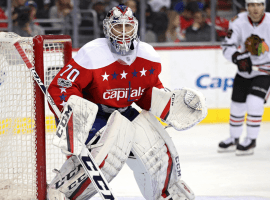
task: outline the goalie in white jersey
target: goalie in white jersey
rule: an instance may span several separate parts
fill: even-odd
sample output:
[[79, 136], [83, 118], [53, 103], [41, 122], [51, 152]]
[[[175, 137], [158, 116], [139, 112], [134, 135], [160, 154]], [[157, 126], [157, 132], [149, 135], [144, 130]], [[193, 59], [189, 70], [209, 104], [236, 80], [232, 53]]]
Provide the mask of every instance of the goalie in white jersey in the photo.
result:
[[[236, 151], [236, 155], [249, 155], [253, 154], [256, 143], [264, 110], [264, 104], [269, 96], [270, 76], [266, 73], [270, 71], [270, 54], [269, 50], [270, 40], [270, 14], [265, 11], [265, 0], [246, 0], [246, 6], [247, 12], [240, 13], [230, 21], [229, 30], [226, 38], [222, 45], [223, 53], [226, 59], [236, 64], [238, 68], [238, 71], [235, 77], [234, 82], [230, 112], [230, 137], [219, 144], [218, 152]], [[246, 124], [247, 126], [247, 135], [243, 142], [239, 143], [239, 139], [242, 133], [246, 112], [247, 114]], [[242, 48], [239, 51], [238, 47]]]

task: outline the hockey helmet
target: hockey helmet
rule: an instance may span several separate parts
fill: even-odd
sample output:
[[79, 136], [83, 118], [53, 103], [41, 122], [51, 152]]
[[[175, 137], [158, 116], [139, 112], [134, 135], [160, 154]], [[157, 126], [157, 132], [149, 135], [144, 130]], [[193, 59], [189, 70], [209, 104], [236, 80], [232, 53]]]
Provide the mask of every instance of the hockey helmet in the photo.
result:
[[[109, 42], [117, 52], [123, 54], [121, 55], [125, 55], [130, 49], [134, 48], [134, 46], [133, 42], [138, 39], [138, 34], [137, 36], [138, 28], [138, 21], [130, 8], [124, 5], [121, 4], [117, 6], [112, 8], [108, 13], [106, 17], [103, 21], [103, 29], [105, 37], [107, 38]], [[122, 29], [121, 31], [115, 27], [119, 27], [117, 26], [121, 25]], [[127, 30], [126, 31], [126, 26], [131, 27]]]
[[245, 5], [247, 10], [248, 6], [248, 4], [251, 3], [263, 3], [264, 5], [264, 7], [266, 7], [265, 2], [266, 4], [265, 0], [245, 0]]

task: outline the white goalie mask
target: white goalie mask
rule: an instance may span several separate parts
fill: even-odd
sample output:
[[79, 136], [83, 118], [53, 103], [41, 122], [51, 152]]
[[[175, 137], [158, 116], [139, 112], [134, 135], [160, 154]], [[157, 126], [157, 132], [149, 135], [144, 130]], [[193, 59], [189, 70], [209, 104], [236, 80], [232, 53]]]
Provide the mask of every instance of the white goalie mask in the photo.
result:
[[245, 0], [245, 4], [246, 10], [248, 8], [248, 4], [251, 3], [263, 3], [265, 8], [266, 6], [265, 2], [266, 4], [265, 0]]
[[138, 34], [137, 36], [138, 26], [138, 22], [130, 8], [124, 5], [118, 5], [120, 6], [113, 7], [108, 13], [106, 17], [103, 21], [103, 28], [105, 36], [116, 51], [117, 53], [121, 53], [121, 55], [125, 55], [130, 49], [134, 49], [134, 43], [133, 45], [134, 40], [138, 40]]

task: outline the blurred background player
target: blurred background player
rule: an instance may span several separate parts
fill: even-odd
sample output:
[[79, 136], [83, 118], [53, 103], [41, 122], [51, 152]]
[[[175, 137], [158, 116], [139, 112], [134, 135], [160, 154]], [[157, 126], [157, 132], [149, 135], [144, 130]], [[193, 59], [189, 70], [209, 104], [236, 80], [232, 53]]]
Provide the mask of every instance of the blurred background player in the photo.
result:
[[[124, 152], [125, 148], [119, 148], [123, 141], [113, 142], [112, 138], [118, 137], [108, 137], [112, 144], [109, 146], [116, 146], [117, 154], [113, 152], [106, 153], [107, 157], [102, 161], [101, 170], [105, 173], [107, 180], [111, 181], [118, 173], [126, 162], [133, 172], [138, 185], [145, 199], [151, 200], [182, 199], [194, 200], [194, 193], [181, 179], [181, 172], [178, 154], [170, 137], [154, 115], [167, 120], [172, 119], [172, 126], [180, 131], [179, 124], [174, 120], [179, 118], [177, 113], [184, 113], [183, 109], [189, 109], [188, 113], [202, 113], [203, 103], [196, 101], [197, 97], [191, 90], [182, 92], [193, 97], [191, 101], [183, 103], [185, 98], [177, 94], [184, 90], [171, 91], [165, 91], [161, 82], [158, 77], [161, 72], [161, 62], [159, 56], [152, 46], [144, 42], [139, 41], [137, 33], [138, 29], [138, 22], [129, 7], [122, 4], [111, 9], [104, 20], [104, 33], [107, 38], [99, 38], [87, 43], [79, 50], [77, 55], [57, 74], [49, 86], [48, 91], [61, 111], [72, 94], [82, 97], [98, 105], [99, 109], [93, 125], [85, 142], [91, 152], [103, 152], [108, 150], [104, 143], [102, 134], [106, 134], [112, 125], [108, 122], [113, 114], [117, 111], [128, 120], [127, 124], [131, 123], [136, 131], [133, 139], [125, 144], [133, 144]], [[64, 194], [67, 198], [80, 200], [90, 198], [97, 192], [85, 174], [84, 170], [80, 167], [77, 159], [73, 156], [64, 163], [59, 173], [50, 184], [49, 196], [58, 191]], [[140, 113], [130, 106], [135, 103], [144, 110]], [[116, 129], [108, 133], [117, 134], [121, 128], [121, 122]], [[180, 97], [185, 108], [178, 107]], [[68, 180], [60, 178], [72, 173]], [[70, 86], [65, 87], [60, 83], [64, 81]], [[123, 154], [131, 157], [118, 159]], [[199, 122], [195, 119], [196, 123], [191, 123], [190, 127]], [[197, 112], [192, 110], [199, 106]], [[128, 136], [132, 131], [126, 131]], [[102, 127], [108, 127], [103, 131]], [[93, 157], [97, 158], [99, 153]], [[176, 111], [171, 109], [176, 107]], [[170, 105], [171, 100], [174, 104]]]
[[[218, 152], [236, 151], [236, 155], [248, 155], [253, 154], [260, 128], [262, 117], [264, 110], [264, 103], [266, 102], [269, 91], [270, 81], [270, 76], [263, 72], [256, 71], [252, 71], [252, 66], [260, 65], [263, 70], [270, 70], [270, 51], [269, 53], [270, 37], [269, 33], [270, 29], [270, 14], [265, 11], [265, 0], [246, 0], [246, 6], [247, 12], [240, 13], [230, 21], [229, 30], [222, 47], [225, 58], [237, 65], [238, 71], [235, 77], [234, 81], [231, 106], [230, 111], [230, 137], [219, 144]], [[239, 139], [242, 133], [246, 112], [247, 114], [246, 122], [247, 128], [247, 137], [239, 144]], [[241, 50], [237, 51], [239, 46], [241, 46]]]

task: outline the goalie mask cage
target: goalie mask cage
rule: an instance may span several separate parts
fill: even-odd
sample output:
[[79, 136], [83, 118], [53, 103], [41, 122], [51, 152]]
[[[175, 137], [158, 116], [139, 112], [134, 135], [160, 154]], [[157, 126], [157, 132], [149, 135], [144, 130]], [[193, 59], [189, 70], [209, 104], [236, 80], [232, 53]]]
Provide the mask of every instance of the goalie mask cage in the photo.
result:
[[[66, 159], [59, 149], [52, 145], [52, 139], [56, 128], [53, 114], [50, 111], [48, 105], [45, 101], [44, 96], [40, 89], [31, 76], [31, 72], [20, 57], [14, 46], [4, 40], [3, 37], [0, 37], [0, 200], [46, 200], [47, 184], [52, 180], [55, 175], [52, 171], [54, 168], [59, 169]], [[32, 63], [44, 84], [47, 88], [53, 78], [57, 73], [72, 57], [72, 46], [70, 36], [60, 35], [49, 35], [30, 37], [19, 37], [17, 34], [7, 33], [5, 37], [16, 37], [20, 38], [19, 43], [24, 50], [28, 58]]]

